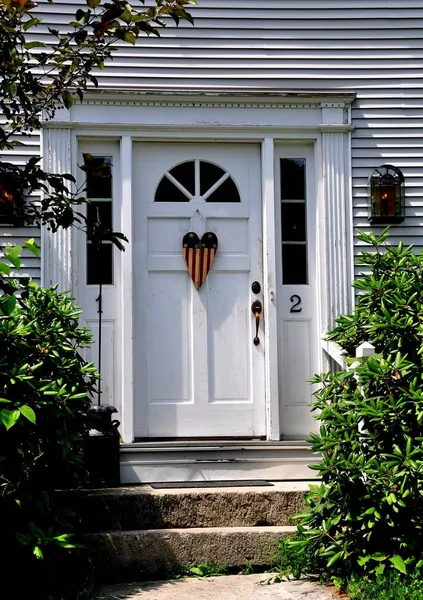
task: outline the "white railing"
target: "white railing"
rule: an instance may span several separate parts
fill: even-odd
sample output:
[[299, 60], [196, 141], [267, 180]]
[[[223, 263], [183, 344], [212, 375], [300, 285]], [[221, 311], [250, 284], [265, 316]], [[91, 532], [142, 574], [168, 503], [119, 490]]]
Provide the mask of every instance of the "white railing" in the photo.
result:
[[[347, 356], [344, 349], [340, 345], [335, 342], [327, 340], [322, 340], [322, 349], [324, 358], [326, 362], [327, 369], [324, 366], [324, 370], [347, 370], [349, 368], [353, 368], [353, 365], [347, 365]], [[356, 357], [361, 358], [373, 355], [375, 352], [374, 346], [368, 342], [364, 342], [356, 348]]]

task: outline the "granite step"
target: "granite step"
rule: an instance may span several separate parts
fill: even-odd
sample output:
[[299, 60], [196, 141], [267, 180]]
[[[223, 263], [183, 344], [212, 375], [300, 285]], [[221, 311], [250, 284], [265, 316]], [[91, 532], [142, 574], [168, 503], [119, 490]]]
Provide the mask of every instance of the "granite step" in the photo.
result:
[[241, 569], [247, 565], [270, 567], [277, 565], [280, 559], [279, 541], [294, 534], [295, 528], [290, 526], [274, 526], [272, 527], [211, 527], [203, 528], [100, 532], [85, 535], [85, 542], [90, 549], [92, 561], [99, 579], [104, 583], [152, 580], [176, 574], [182, 566], [193, 566], [202, 563], [212, 563], [231, 568], [237, 567]]
[[307, 482], [272, 482], [272, 486], [258, 487], [193, 488], [185, 489], [155, 489], [148, 485], [144, 485], [98, 490], [80, 490], [66, 493], [63, 500], [65, 504], [76, 509], [81, 518], [85, 532], [119, 531], [183, 528], [228, 527], [284, 526], [290, 524], [290, 517], [304, 508], [304, 494], [308, 489]]

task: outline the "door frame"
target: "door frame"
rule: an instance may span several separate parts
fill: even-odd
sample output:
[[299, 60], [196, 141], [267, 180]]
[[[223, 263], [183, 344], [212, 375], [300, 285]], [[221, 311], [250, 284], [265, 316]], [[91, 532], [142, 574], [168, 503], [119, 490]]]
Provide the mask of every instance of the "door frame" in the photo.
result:
[[[268, 440], [279, 440], [278, 355], [276, 277], [275, 164], [275, 145], [279, 142], [306, 142], [313, 145], [317, 183], [316, 198], [319, 208], [318, 246], [320, 257], [320, 331], [323, 335], [331, 326], [334, 316], [351, 308], [353, 297], [350, 285], [353, 273], [351, 190], [351, 104], [356, 96], [349, 93], [323, 94], [234, 94], [223, 99], [210, 93], [191, 96], [175, 93], [138, 97], [130, 92], [87, 94], [87, 100], [68, 111], [58, 110], [54, 119], [46, 122], [43, 131], [44, 168], [57, 172], [76, 172], [77, 166], [78, 140], [90, 138], [94, 141], [112, 139], [120, 141], [121, 176], [120, 191], [120, 223], [123, 232], [132, 237], [132, 148], [134, 142], [162, 141], [213, 141], [261, 144], [262, 205], [263, 215], [263, 304], [264, 316], [266, 436]], [[120, 409], [122, 440], [128, 443], [134, 440], [133, 334], [133, 304], [132, 275], [134, 264], [133, 248], [129, 246], [120, 256], [119, 264], [122, 283], [118, 292], [122, 310], [118, 320], [117, 348], [120, 396], [116, 403]], [[42, 232], [42, 285], [58, 283], [60, 289], [76, 290], [74, 261], [77, 239], [69, 229], [52, 234], [44, 228]], [[333, 242], [337, 230], [342, 241], [341, 246]]]

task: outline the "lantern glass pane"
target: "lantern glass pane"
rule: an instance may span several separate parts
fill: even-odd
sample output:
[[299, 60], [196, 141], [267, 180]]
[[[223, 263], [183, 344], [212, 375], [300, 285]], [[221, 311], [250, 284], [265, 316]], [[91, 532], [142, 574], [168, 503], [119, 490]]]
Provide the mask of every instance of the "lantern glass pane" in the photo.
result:
[[398, 223], [402, 221], [404, 217], [404, 177], [399, 168], [389, 164], [384, 164], [373, 171], [368, 181], [368, 195], [370, 203], [369, 220], [391, 223]]

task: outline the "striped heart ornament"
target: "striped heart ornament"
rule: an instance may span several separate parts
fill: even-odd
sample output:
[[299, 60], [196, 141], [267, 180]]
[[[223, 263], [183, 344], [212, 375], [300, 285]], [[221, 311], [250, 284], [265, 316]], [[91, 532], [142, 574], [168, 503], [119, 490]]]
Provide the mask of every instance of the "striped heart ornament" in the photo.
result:
[[188, 232], [183, 239], [183, 252], [185, 261], [190, 275], [196, 289], [199, 290], [202, 285], [205, 281], [214, 261], [218, 245], [218, 240], [216, 235], [212, 232], [207, 231], [202, 237], [201, 240], [195, 232]]

